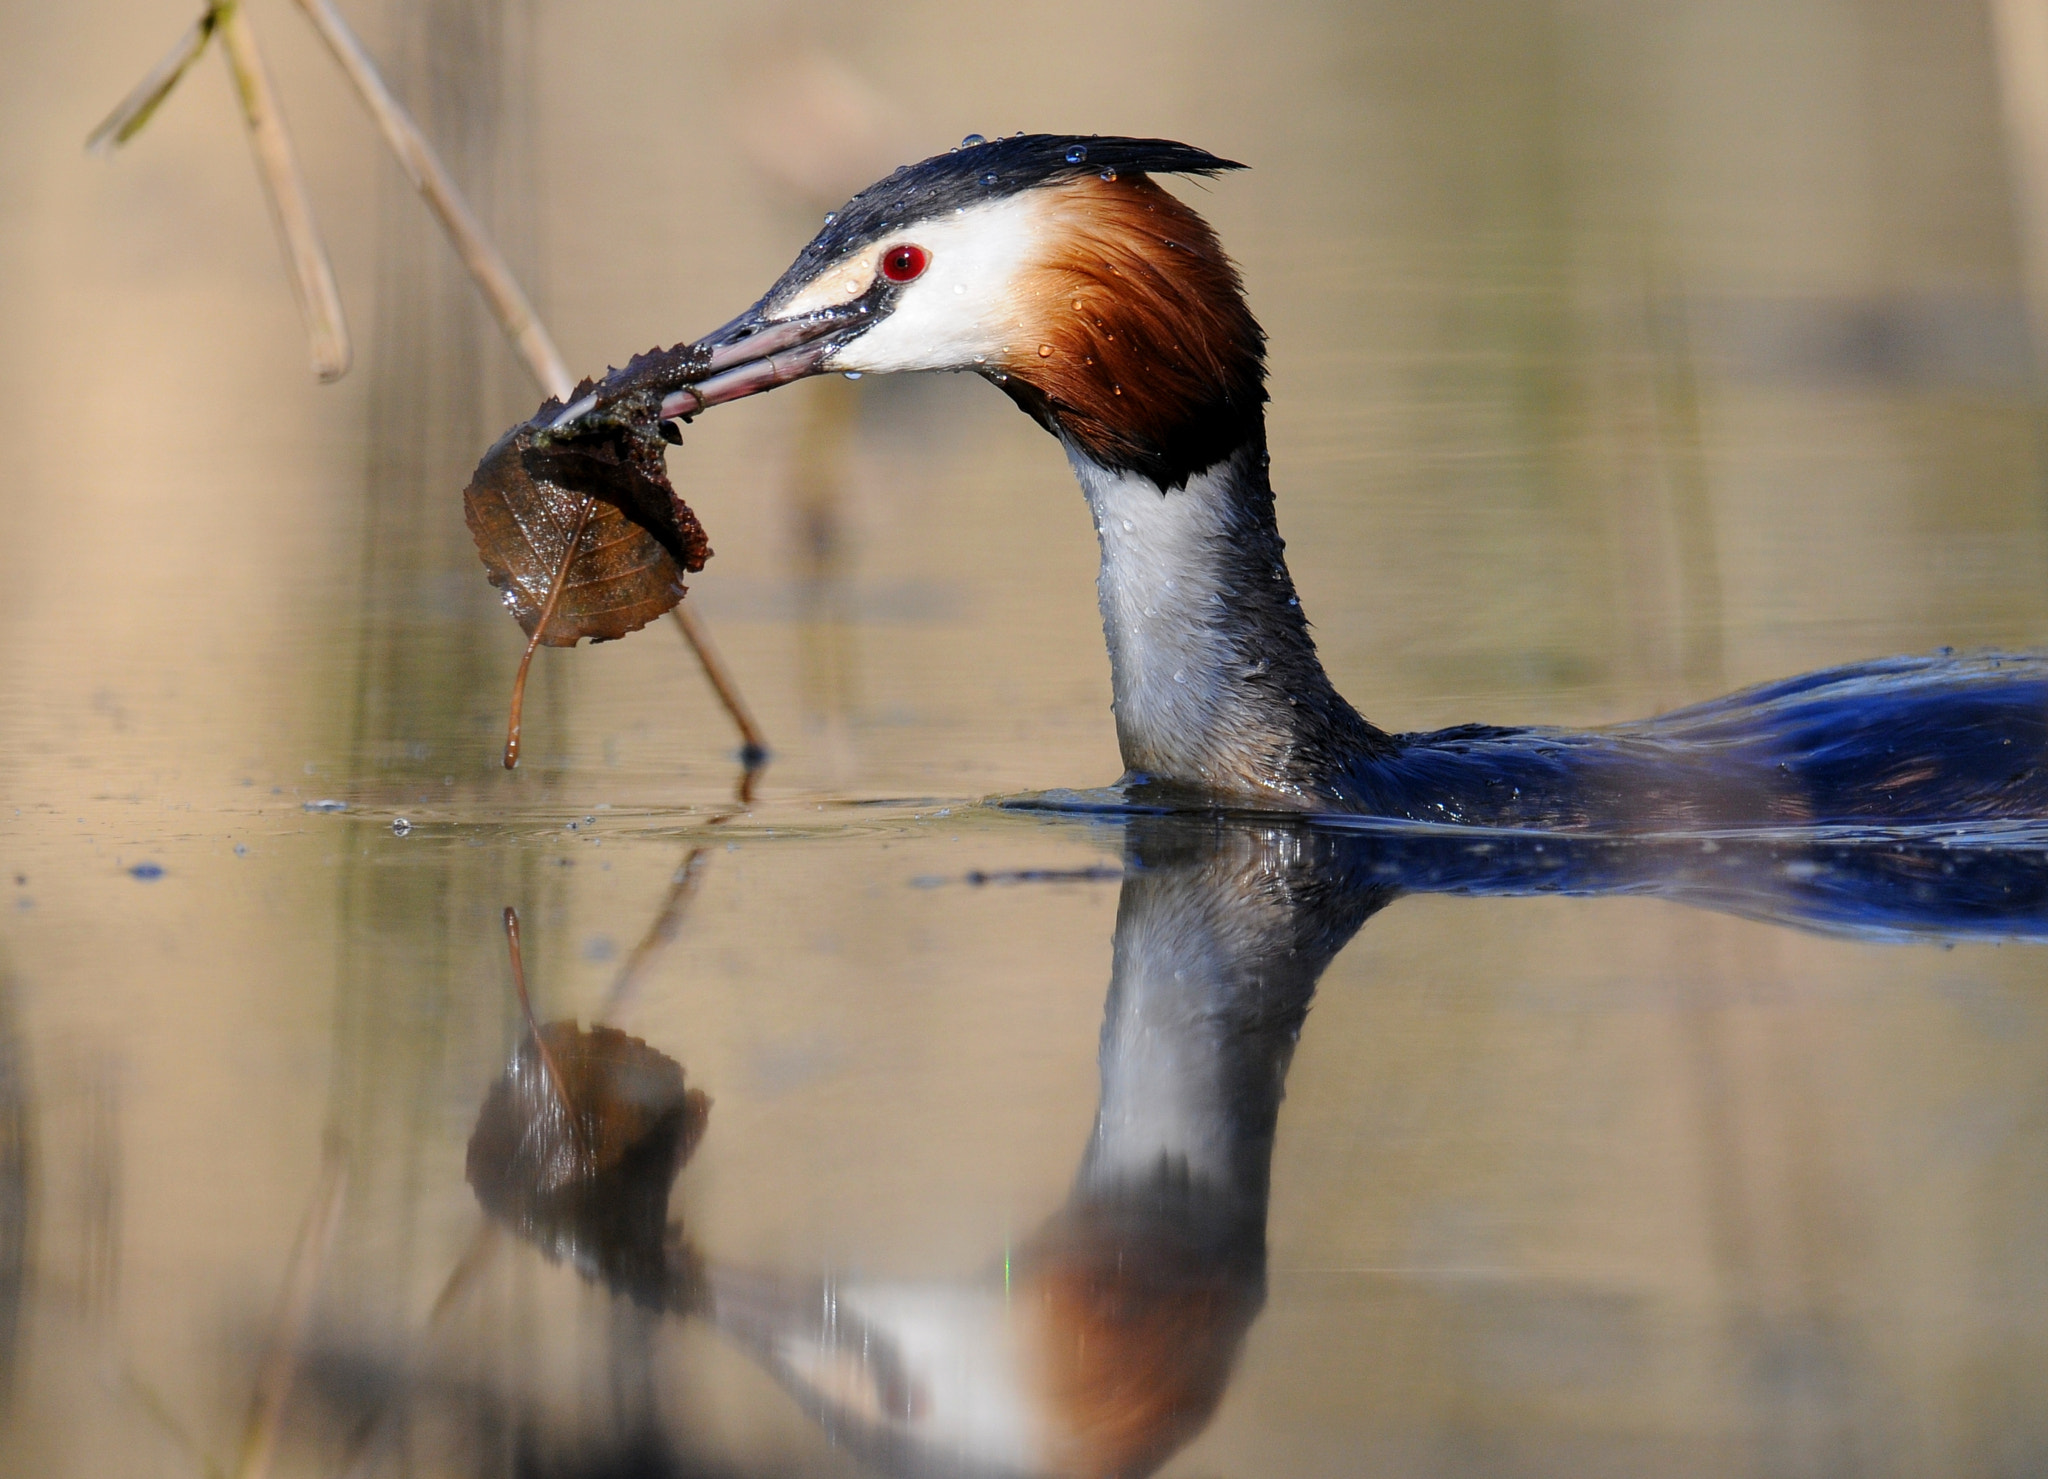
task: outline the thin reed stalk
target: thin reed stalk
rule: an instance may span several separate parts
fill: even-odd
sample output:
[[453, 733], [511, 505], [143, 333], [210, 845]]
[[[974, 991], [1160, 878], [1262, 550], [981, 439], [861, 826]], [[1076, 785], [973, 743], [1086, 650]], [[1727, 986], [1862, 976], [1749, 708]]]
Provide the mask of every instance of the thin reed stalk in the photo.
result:
[[2026, 299], [2034, 349], [2037, 376], [2048, 376], [2048, 0], [1992, 0], [1991, 12], [2016, 216], [2018, 220]]
[[91, 153], [106, 155], [131, 139], [143, 128], [204, 50], [228, 5], [219, 3], [211, 4], [157, 64], [90, 134], [85, 145]]
[[270, 1472], [286, 1403], [298, 1369], [301, 1349], [341, 1215], [347, 1188], [347, 1156], [338, 1142], [327, 1147], [321, 1179], [303, 1221], [279, 1296], [269, 1345], [253, 1391], [239, 1458], [234, 1471], [235, 1479], [263, 1479]]
[[750, 772], [759, 768], [770, 754], [765, 739], [728, 668], [712, 643], [708, 632], [694, 612], [679, 603], [670, 613], [698, 658], [708, 680], [742, 736], [742, 765]]
[[270, 77], [244, 9], [238, 2], [219, 9], [217, 27], [245, 120], [267, 201], [286, 256], [295, 295], [310, 343], [313, 371], [323, 383], [341, 379], [352, 363], [352, 347], [334, 274]]
[[505, 260], [476, 217], [456, 183], [407, 111], [390, 91], [365, 48], [329, 0], [297, 0], [366, 106], [401, 166], [442, 225], [463, 264], [483, 294], [493, 314], [547, 394], [567, 402], [572, 396], [573, 382], [553, 342]]

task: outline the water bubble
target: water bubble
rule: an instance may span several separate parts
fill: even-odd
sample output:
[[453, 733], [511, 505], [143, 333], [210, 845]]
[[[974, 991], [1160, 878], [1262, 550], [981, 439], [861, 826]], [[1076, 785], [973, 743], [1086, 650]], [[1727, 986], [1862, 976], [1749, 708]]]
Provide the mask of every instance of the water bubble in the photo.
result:
[[391, 830], [394, 835], [401, 837], [408, 835], [412, 829], [412, 825], [408, 819], [402, 816], [392, 819]]
[[1135, 526], [1133, 522], [1129, 519], [1123, 519], [1120, 524], [1125, 532], [1134, 532]]
[[984, 136], [978, 133], [969, 133], [963, 138], [959, 147], [964, 148], [970, 148], [983, 144], [985, 140]]
[[234, 846], [233, 851], [236, 856], [246, 856], [249, 850], [246, 844], [237, 842]]
[[829, 226], [837, 222], [838, 216], [838, 212], [826, 212], [823, 218], [823, 223]]
[[983, 175], [980, 179], [980, 184], [986, 187], [997, 185], [998, 181], [998, 174], [991, 172]]
[[1114, 182], [1117, 178], [1117, 171], [1112, 167], [1101, 171], [1099, 177], [1106, 182]]
[[334, 813], [345, 812], [348, 808], [348, 804], [345, 800], [324, 799], [322, 800], [309, 800], [302, 803], [302, 810], [306, 812], [319, 813]]
[[1054, 347], [1048, 343], [1042, 343], [1038, 346], [1037, 353], [1042, 358], [1050, 358], [1054, 353]]
[[856, 381], [862, 378], [863, 372], [855, 371], [844, 372], [844, 378], [851, 381]]
[[1070, 164], [1080, 164], [1086, 159], [1087, 151], [1085, 146], [1076, 145], [1069, 148], [1065, 154], [1065, 161]]

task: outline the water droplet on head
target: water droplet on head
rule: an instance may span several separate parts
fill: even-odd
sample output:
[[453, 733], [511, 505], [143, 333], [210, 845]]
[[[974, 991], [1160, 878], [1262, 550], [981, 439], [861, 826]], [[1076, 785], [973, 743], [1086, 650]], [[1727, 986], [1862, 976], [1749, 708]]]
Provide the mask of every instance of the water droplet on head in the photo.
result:
[[1052, 356], [1054, 352], [1054, 347], [1048, 343], [1041, 343], [1038, 347], [1038, 355], [1043, 358], [1048, 358]]
[[1134, 532], [1134, 522], [1128, 519], [1121, 520], [1122, 529], [1126, 532]]
[[968, 290], [966, 284], [962, 283], [956, 283], [953, 287], [953, 291], [955, 295], [965, 295]]
[[974, 363], [979, 364], [985, 364], [987, 361], [987, 355], [976, 355], [974, 358]]
[[829, 225], [834, 224], [838, 218], [838, 212], [827, 212], [823, 218], [824, 224]]
[[1087, 151], [1085, 146], [1076, 145], [1069, 148], [1065, 154], [1065, 161], [1070, 164], [1080, 164], [1086, 159]]
[[959, 147], [964, 148], [970, 148], [983, 144], [985, 140], [984, 136], [978, 133], [969, 133], [963, 138]]
[[1112, 167], [1101, 171], [1099, 177], [1106, 182], [1112, 182], [1116, 180], [1117, 176], [1117, 171]]
[[862, 378], [863, 372], [855, 371], [844, 371], [844, 378], [851, 381], [856, 381]]
[[992, 186], [998, 183], [998, 175], [993, 172], [982, 175], [979, 183], [985, 187]]

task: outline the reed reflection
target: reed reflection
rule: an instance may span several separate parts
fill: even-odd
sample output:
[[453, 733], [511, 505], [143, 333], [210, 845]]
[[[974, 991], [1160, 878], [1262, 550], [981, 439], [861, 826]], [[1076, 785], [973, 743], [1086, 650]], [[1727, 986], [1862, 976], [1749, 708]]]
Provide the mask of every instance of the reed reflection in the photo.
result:
[[[1525, 835], [1339, 829], [1296, 821], [1165, 814], [1119, 817], [1124, 866], [1100, 1050], [1099, 1106], [1066, 1202], [1017, 1246], [969, 1279], [837, 1279], [747, 1265], [656, 1226], [695, 1126], [637, 1162], [645, 1174], [619, 1193], [634, 1217], [592, 1211], [598, 1180], [579, 1190], [574, 1218], [509, 1220], [521, 1234], [638, 1305], [705, 1318], [760, 1363], [837, 1442], [888, 1475], [1131, 1475], [1152, 1473], [1205, 1428], [1221, 1403], [1245, 1337], [1265, 1301], [1267, 1212], [1275, 1129], [1297, 1038], [1323, 970], [1372, 915], [1406, 893], [1637, 893], [1875, 940], [1964, 935], [2024, 939], [2048, 935], [2048, 840], [2033, 836], [1781, 835], [1627, 843]], [[493, 1134], [501, 1165], [544, 1166], [567, 1121], [540, 1081], [542, 1040], [566, 1050], [574, 1026], [555, 1023], [523, 1046], [486, 1109], [471, 1156], [471, 1181], [499, 1217], [505, 1194], [477, 1147]], [[506, 1084], [521, 1085], [535, 1133], [506, 1136]], [[635, 1072], [633, 1082], [660, 1086], [666, 1113], [681, 1114], [681, 1076]], [[630, 1247], [598, 1246], [630, 1227]]]

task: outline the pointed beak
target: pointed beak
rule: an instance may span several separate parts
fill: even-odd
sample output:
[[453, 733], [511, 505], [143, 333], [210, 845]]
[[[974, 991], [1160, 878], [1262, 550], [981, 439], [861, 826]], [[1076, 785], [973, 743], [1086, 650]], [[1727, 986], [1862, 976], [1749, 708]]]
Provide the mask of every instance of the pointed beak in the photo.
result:
[[[712, 406], [751, 396], [819, 372], [828, 354], [872, 325], [878, 310], [877, 294], [871, 293], [845, 304], [789, 319], [770, 319], [758, 305], [698, 342], [699, 348], [710, 352], [700, 378], [665, 395], [659, 410], [660, 419], [688, 418]], [[563, 431], [600, 403], [595, 391], [562, 410], [549, 429]], [[617, 396], [626, 386], [609, 380], [604, 390], [607, 397]]]

